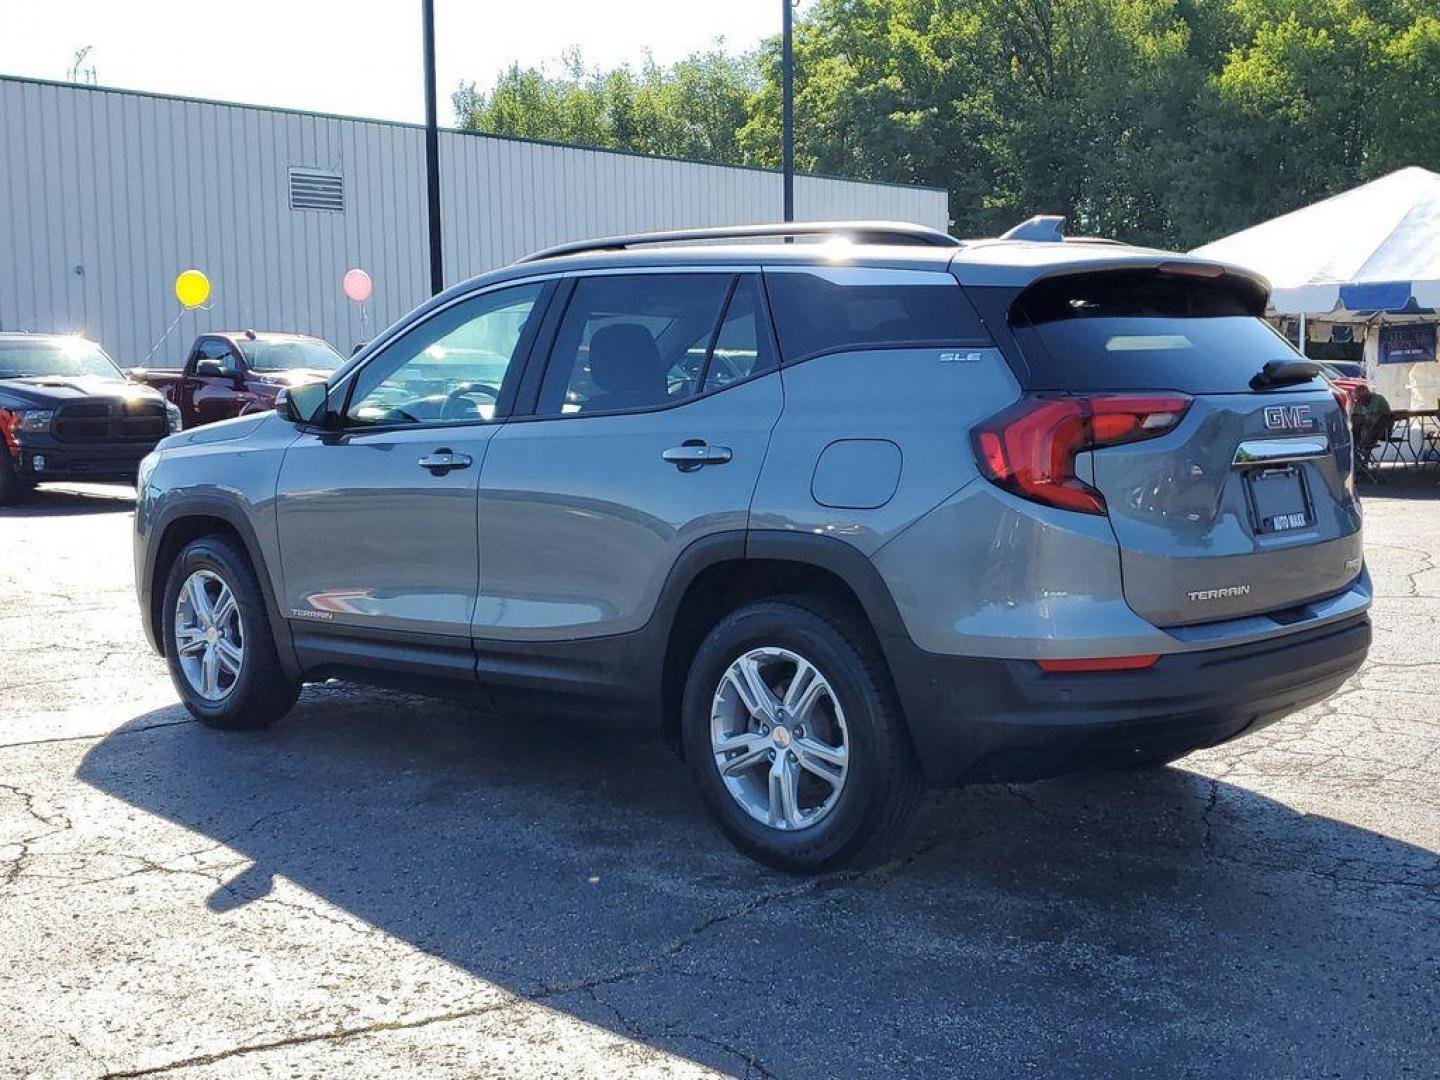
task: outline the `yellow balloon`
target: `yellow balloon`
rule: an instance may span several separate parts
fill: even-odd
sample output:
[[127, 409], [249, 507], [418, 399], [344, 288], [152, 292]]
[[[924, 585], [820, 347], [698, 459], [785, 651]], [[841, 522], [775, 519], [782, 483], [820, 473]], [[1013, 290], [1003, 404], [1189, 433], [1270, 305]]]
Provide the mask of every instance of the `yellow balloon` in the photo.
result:
[[186, 308], [193, 308], [204, 304], [210, 293], [210, 282], [204, 273], [194, 269], [188, 269], [179, 274], [175, 281], [175, 295]]

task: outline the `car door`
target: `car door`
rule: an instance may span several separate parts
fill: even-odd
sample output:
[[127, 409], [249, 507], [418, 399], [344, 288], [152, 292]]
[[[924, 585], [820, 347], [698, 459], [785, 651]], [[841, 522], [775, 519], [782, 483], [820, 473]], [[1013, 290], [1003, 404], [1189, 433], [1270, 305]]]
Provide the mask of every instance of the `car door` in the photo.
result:
[[174, 404], [180, 409], [187, 427], [198, 424], [198, 418], [194, 410], [194, 393], [199, 381], [194, 378], [195, 368], [201, 355], [201, 351], [208, 339], [200, 338], [195, 342], [182, 367], [179, 376], [174, 384], [173, 395]]
[[481, 586], [474, 627], [477, 640], [545, 641], [623, 634], [642, 628], [653, 612], [667, 573], [687, 545], [719, 531], [743, 536], [754, 488], [783, 398], [758, 274], [727, 270], [714, 272], [604, 273], [577, 277], [558, 325], [531, 416], [512, 419], [494, 438], [481, 479]]
[[474, 669], [468, 641], [478, 583], [477, 484], [488, 445], [509, 408], [518, 374], [553, 286], [531, 282], [472, 294], [426, 314], [332, 387], [328, 409], [338, 415], [330, 430], [306, 429], [288, 449], [278, 478], [277, 509], [285, 614], [297, 621], [297, 643], [332, 658], [346, 650], [365, 649], [372, 663], [403, 642], [412, 650], [402, 665], [408, 668]]

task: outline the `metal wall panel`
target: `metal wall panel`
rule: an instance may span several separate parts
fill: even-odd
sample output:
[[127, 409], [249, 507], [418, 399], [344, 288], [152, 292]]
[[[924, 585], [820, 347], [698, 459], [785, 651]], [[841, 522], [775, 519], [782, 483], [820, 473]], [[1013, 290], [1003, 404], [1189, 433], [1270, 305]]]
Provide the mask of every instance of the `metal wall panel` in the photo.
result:
[[[217, 329], [285, 329], [317, 334], [346, 352], [425, 299], [429, 282], [421, 127], [0, 77], [0, 330], [77, 331], [100, 341], [124, 365], [176, 366], [196, 333]], [[773, 173], [443, 131], [440, 146], [446, 280], [452, 283], [499, 266], [542, 246], [585, 237], [657, 228], [772, 221], [781, 217], [780, 179]], [[947, 227], [946, 193], [939, 190], [801, 176], [795, 181], [798, 218], [884, 218]], [[289, 209], [288, 171], [291, 165], [331, 170], [344, 176], [344, 212]], [[194, 266], [213, 282], [206, 308], [183, 312], [171, 289], [175, 275]], [[374, 297], [362, 309], [343, 298], [339, 279], [350, 266], [364, 267], [375, 281]]]

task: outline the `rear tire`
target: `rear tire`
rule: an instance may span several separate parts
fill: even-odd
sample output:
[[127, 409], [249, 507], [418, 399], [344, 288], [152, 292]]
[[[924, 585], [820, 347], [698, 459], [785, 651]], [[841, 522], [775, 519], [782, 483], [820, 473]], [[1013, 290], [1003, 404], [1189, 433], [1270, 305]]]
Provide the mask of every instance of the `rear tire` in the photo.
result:
[[[794, 596], [754, 603], [735, 611], [714, 627], [695, 655], [687, 678], [682, 707], [682, 734], [688, 769], [721, 830], [737, 848], [759, 861], [792, 873], [813, 873], [851, 861], [873, 862], [900, 838], [923, 793], [922, 781], [882, 657], [857, 619], [822, 597]], [[762, 689], [741, 689], [747, 670], [772, 696], [761, 701]]]
[[263, 592], [247, 555], [232, 538], [213, 534], [191, 542], [179, 554], [169, 569], [163, 600], [162, 620], [166, 657], [173, 683], [188, 711], [203, 724], [231, 730], [265, 728], [289, 711], [298, 696], [299, 683], [287, 676], [279, 661]]

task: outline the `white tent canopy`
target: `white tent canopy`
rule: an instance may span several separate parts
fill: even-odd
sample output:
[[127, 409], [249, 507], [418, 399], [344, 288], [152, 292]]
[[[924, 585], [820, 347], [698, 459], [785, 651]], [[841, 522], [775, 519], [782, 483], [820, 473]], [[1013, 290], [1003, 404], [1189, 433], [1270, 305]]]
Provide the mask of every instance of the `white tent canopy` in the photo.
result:
[[1337, 312], [1401, 311], [1408, 307], [1440, 308], [1440, 174], [1411, 166], [1334, 197], [1271, 220], [1196, 249], [1194, 254], [1254, 269], [1272, 281], [1272, 309], [1279, 315], [1321, 315]]

